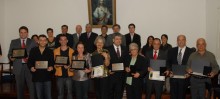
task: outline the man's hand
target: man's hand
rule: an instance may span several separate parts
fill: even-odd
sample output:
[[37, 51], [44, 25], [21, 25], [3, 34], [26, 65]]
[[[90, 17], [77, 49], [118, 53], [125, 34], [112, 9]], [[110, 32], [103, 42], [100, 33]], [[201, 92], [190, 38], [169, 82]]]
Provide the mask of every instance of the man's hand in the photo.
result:
[[127, 73], [130, 72], [130, 68], [128, 67], [126, 67], [125, 70]]
[[37, 72], [36, 71], [35, 67], [31, 67], [31, 71], [33, 72]]
[[215, 75], [214, 71], [213, 73], [212, 71], [208, 76], [208, 77], [213, 78]]
[[149, 72], [152, 71], [154, 70], [150, 67], [148, 67], [148, 70]]
[[139, 78], [140, 75], [137, 71], [136, 73], [132, 73], [133, 77], [135, 78]]
[[87, 68], [84, 70], [82, 70], [86, 73], [90, 73], [91, 71], [91, 69], [87, 69]]
[[11, 62], [12, 61], [15, 61], [16, 58], [14, 58], [10, 57]]
[[51, 66], [49, 67], [48, 67], [47, 71], [52, 71], [53, 69], [53, 67]]
[[165, 76], [169, 76], [170, 72], [170, 71], [167, 70], [164, 72]]
[[191, 74], [193, 72], [191, 68], [189, 68], [188, 70], [187, 68], [187, 73]]
[[172, 71], [170, 71], [169, 77], [173, 77], [174, 76]]
[[64, 65], [64, 68], [67, 69], [71, 66]]

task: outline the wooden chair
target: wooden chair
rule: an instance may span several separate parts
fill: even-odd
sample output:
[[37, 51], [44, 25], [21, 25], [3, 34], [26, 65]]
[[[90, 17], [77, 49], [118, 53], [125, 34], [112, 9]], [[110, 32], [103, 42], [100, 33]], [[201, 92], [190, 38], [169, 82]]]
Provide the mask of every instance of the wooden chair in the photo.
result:
[[[12, 81], [14, 77], [12, 76], [14, 76], [12, 72], [13, 67], [11, 63], [10, 62], [8, 63], [0, 63], [0, 69], [1, 67], [0, 72], [0, 81], [2, 82], [3, 81], [2, 77], [3, 79], [3, 74], [9, 74], [11, 78]], [[6, 70], [6, 66], [8, 66], [8, 67]]]

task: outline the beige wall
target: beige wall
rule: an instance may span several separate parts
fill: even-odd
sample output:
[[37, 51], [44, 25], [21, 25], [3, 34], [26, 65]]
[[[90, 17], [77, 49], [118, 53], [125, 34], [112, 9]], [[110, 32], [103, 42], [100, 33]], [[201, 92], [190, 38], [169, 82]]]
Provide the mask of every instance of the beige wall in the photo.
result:
[[[206, 38], [211, 41], [213, 37], [207, 33], [212, 30], [207, 27], [206, 23], [209, 23], [209, 17], [207, 17], [207, 11], [212, 10], [211, 8], [207, 7], [208, 0], [125, 0], [116, 0], [117, 6], [117, 23], [122, 26], [121, 33], [128, 33], [127, 25], [130, 23], [135, 23], [137, 28], [136, 27], [136, 32], [140, 34], [142, 38], [142, 45], [146, 43], [147, 36], [152, 35], [159, 38], [161, 34], [165, 33], [169, 35], [169, 41], [174, 47], [176, 44], [176, 39], [177, 35], [182, 34], [187, 35], [187, 45], [190, 47], [195, 46], [195, 42], [197, 38], [202, 37]], [[80, 24], [83, 26], [83, 31], [85, 30], [84, 26], [88, 21], [88, 15], [87, 0], [0, 0], [0, 9], [1, 14], [0, 19], [4, 24], [0, 23], [1, 33], [0, 39], [2, 44], [2, 39], [4, 39], [3, 49], [7, 52], [11, 39], [14, 39], [18, 37], [18, 28], [23, 25], [29, 26], [30, 32], [30, 36], [33, 34], [40, 34], [45, 33], [47, 27], [54, 28], [56, 34], [60, 33], [60, 26], [64, 24], [69, 25], [69, 32], [74, 34], [75, 30], [75, 25]], [[215, 48], [215, 54], [217, 51], [216, 46], [207, 46], [211, 49]], [[94, 29], [93, 31], [100, 34], [100, 29]], [[109, 33], [113, 32], [110, 28]], [[211, 25], [214, 21], [210, 21]], [[212, 16], [210, 14], [210, 19]], [[3, 61], [8, 61], [4, 59]], [[1, 9], [4, 9], [3, 12]]]

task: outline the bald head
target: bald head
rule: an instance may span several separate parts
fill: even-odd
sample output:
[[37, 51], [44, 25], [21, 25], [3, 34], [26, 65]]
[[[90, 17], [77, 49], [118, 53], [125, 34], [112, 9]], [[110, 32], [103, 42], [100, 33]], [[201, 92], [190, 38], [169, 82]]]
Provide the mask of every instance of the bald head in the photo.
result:
[[82, 26], [80, 25], [76, 25], [76, 33], [79, 33], [77, 34], [82, 33]]
[[206, 50], [206, 42], [204, 38], [201, 38], [197, 39], [196, 45], [199, 52], [202, 52]]
[[177, 43], [178, 47], [182, 48], [186, 46], [186, 39], [185, 35], [178, 35], [177, 39]]

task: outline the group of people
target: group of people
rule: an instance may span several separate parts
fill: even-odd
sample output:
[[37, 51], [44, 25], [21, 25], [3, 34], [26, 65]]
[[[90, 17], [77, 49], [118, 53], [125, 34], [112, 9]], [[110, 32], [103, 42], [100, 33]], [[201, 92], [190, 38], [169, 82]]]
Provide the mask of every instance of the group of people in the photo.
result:
[[[34, 40], [28, 39], [28, 28], [24, 26], [19, 28], [19, 34], [20, 38], [12, 40], [9, 49], [8, 57], [13, 63], [13, 72], [15, 75], [17, 94], [18, 99], [24, 99], [24, 93], [25, 81], [29, 89], [30, 99], [52, 99], [51, 86], [51, 79], [52, 75], [55, 75], [58, 95], [58, 99], [63, 99], [65, 91], [67, 99], [72, 99], [73, 91], [75, 94], [77, 99], [88, 99], [88, 93], [91, 79], [94, 81], [96, 97], [98, 99], [122, 99], [124, 91], [126, 89], [127, 99], [142, 99], [143, 87], [146, 87], [146, 99], [151, 99], [151, 96], [154, 92], [156, 99], [161, 99], [164, 85], [164, 81], [153, 80], [149, 79], [150, 72], [155, 70], [150, 65], [150, 60], [166, 60], [166, 69], [165, 74], [166, 78], [169, 78], [170, 90], [171, 99], [185, 99], [188, 80], [190, 81], [191, 95], [192, 99], [205, 99], [205, 87], [206, 83], [211, 83], [211, 78], [218, 74], [219, 66], [216, 61], [214, 54], [206, 50], [206, 42], [204, 38], [199, 38], [196, 43], [197, 50], [194, 53], [194, 50], [186, 46], [186, 37], [180, 34], [177, 38], [177, 46], [173, 47], [167, 43], [168, 39], [168, 35], [163, 34], [160, 39], [149, 36], [147, 39], [147, 43], [141, 49], [141, 36], [135, 32], [135, 24], [128, 24], [129, 33], [125, 35], [120, 34], [120, 25], [116, 24], [112, 26], [113, 32], [112, 34], [108, 34], [108, 28], [105, 24], [101, 28], [101, 35], [92, 32], [92, 26], [88, 23], [85, 27], [85, 33], [82, 33], [82, 27], [79, 25], [76, 26], [76, 33], [72, 34], [68, 33], [68, 26], [64, 24], [61, 28], [62, 32], [55, 37], [53, 35], [53, 28], [47, 28], [47, 36], [43, 34], [38, 36], [36, 35], [31, 38]], [[191, 75], [189, 74], [193, 72], [191, 68], [191, 62], [197, 59], [203, 59], [209, 62], [212, 70], [208, 77], [203, 77]], [[92, 60], [91, 56], [98, 54], [102, 55], [104, 60], [103, 65], [106, 69], [108, 75], [103, 77], [91, 78], [91, 73], [93, 70]], [[185, 70], [187, 71], [184, 78], [174, 78], [171, 67], [176, 64], [188, 66]], [[25, 48], [29, 57], [20, 59], [12, 58], [12, 49], [16, 48]], [[75, 70], [71, 68], [72, 60], [86, 60], [86, 68], [83, 70]], [[56, 56], [63, 56], [68, 57], [68, 61], [67, 65], [59, 65], [55, 63]], [[48, 61], [48, 69], [37, 69], [35, 66], [37, 61]], [[125, 69], [121, 71], [112, 71], [112, 65], [116, 63], [123, 63]], [[128, 85], [128, 79], [132, 79], [130, 83]]]

